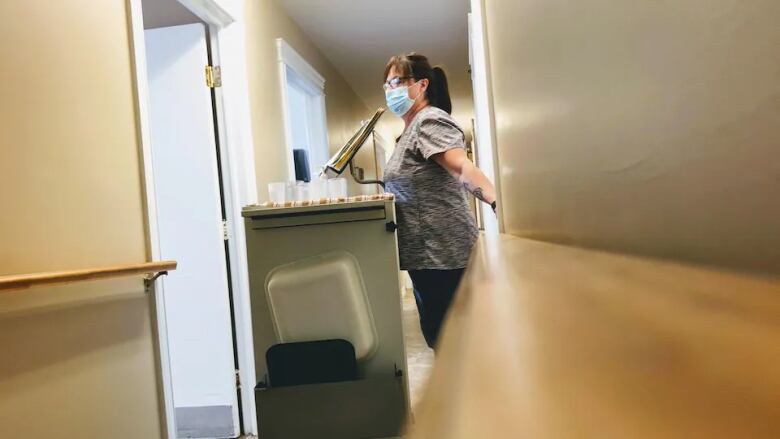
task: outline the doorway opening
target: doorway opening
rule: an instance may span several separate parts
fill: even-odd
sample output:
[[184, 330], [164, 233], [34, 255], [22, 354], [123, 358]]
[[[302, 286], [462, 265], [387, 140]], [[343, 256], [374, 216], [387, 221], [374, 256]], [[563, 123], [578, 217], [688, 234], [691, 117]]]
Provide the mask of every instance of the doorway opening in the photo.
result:
[[223, 179], [219, 164], [218, 127], [211, 84], [206, 83], [204, 72], [210, 66], [207, 30], [203, 23], [145, 29], [146, 62], [149, 92], [151, 140], [161, 258], [179, 260], [180, 273], [163, 281], [161, 293], [164, 299], [177, 437], [237, 437], [240, 413], [235, 378], [234, 324], [226, 242]]
[[248, 179], [234, 163], [243, 158], [234, 143], [227, 142], [228, 120], [234, 128], [237, 122], [228, 118], [220, 81], [220, 30], [233, 19], [213, 1], [131, 0], [139, 123], [142, 142], [150, 253], [154, 259], [173, 259], [179, 262], [177, 276], [158, 280], [155, 286], [156, 326], [158, 337], [166, 436], [173, 438], [234, 438], [253, 430], [253, 404], [246, 404], [254, 386], [242, 389], [239, 378], [250, 363], [246, 375], [254, 376], [251, 340], [244, 337], [248, 297], [246, 274], [240, 256], [244, 245], [239, 206], [246, 203], [237, 188]]

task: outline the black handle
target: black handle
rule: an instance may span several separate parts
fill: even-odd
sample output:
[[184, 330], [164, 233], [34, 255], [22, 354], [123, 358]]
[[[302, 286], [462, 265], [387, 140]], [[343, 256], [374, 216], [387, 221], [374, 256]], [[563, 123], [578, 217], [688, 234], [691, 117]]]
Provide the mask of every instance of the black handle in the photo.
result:
[[387, 231], [392, 233], [396, 231], [397, 230], [397, 226], [396, 223], [391, 221], [391, 222], [386, 223], [386, 229]]

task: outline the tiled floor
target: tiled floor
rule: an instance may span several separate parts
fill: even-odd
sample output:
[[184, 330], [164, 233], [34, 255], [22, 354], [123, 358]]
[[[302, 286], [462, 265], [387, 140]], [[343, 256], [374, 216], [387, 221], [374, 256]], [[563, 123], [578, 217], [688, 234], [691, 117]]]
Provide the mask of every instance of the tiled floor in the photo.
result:
[[420, 329], [417, 310], [414, 298], [412, 292], [406, 292], [403, 297], [403, 323], [407, 356], [409, 371], [410, 393], [412, 408], [419, 402], [433, 366], [434, 355], [432, 350], [428, 348], [426, 344]]

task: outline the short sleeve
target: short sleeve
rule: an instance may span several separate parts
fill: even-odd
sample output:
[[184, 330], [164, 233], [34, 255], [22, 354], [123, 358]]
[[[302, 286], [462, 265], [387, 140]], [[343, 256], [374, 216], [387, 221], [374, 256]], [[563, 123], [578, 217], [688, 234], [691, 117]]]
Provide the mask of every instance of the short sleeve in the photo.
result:
[[417, 138], [417, 148], [426, 160], [432, 156], [455, 148], [461, 148], [465, 149], [465, 142], [464, 133], [449, 115], [433, 115], [432, 117], [428, 117], [421, 121]]

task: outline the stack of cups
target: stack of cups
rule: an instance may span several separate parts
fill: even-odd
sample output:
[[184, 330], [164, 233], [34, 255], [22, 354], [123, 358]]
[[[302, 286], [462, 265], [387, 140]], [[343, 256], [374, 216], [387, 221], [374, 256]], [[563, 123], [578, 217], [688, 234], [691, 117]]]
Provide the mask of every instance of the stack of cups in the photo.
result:
[[301, 201], [320, 201], [328, 199], [337, 200], [344, 200], [347, 196], [347, 181], [343, 178], [337, 178], [333, 179], [316, 179], [310, 183], [302, 182], [276, 182], [268, 184], [269, 198], [270, 202], [279, 205], [291, 202]]

